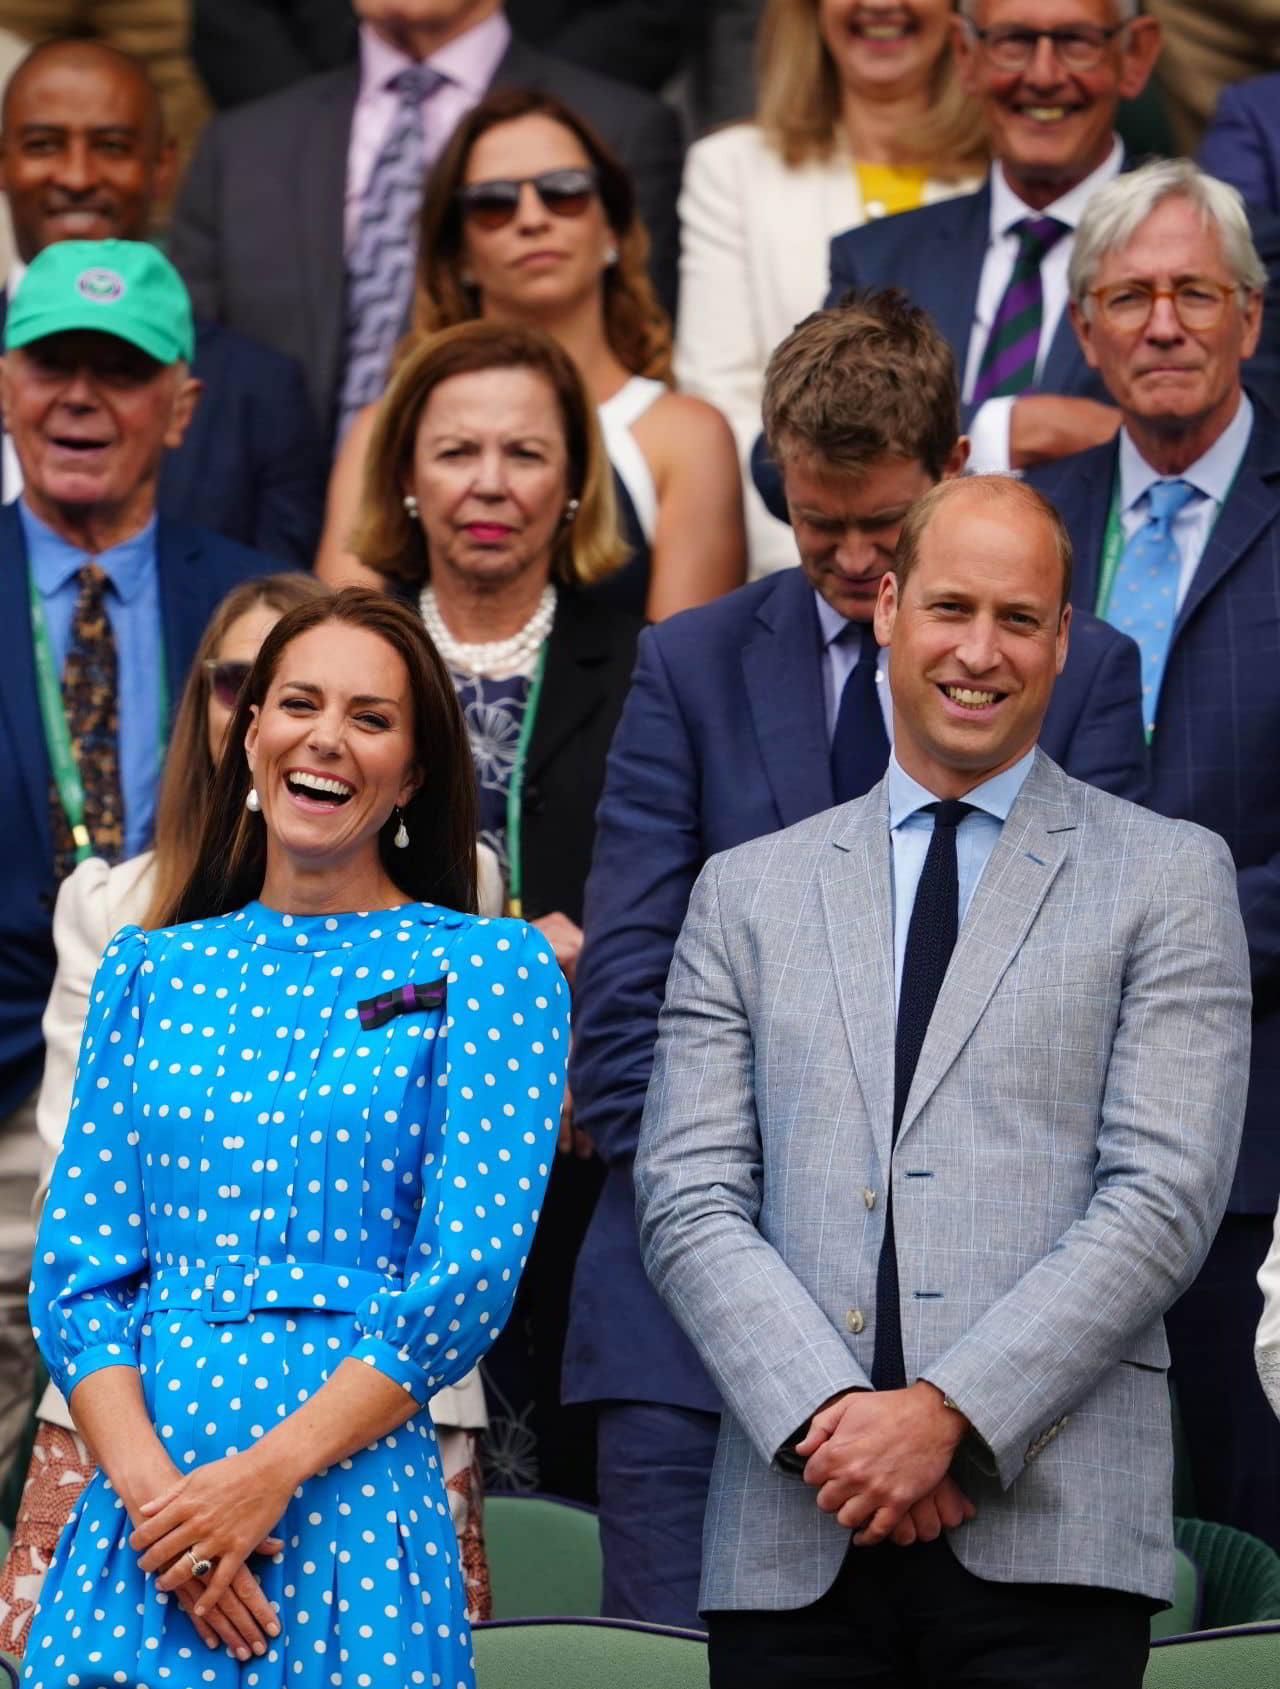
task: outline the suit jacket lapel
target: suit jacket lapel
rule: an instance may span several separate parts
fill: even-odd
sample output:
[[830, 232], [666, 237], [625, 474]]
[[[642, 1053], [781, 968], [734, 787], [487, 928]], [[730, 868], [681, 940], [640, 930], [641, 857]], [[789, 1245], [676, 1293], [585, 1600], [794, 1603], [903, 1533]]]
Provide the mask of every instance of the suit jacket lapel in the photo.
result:
[[[332, 76], [297, 132], [292, 179], [296, 186], [294, 240], [308, 312], [317, 391], [334, 393], [341, 360], [345, 266], [344, 213], [348, 146], [359, 82], [359, 68], [353, 65]], [[321, 418], [322, 426], [329, 427], [332, 418]]]
[[166, 669], [170, 702], [170, 723], [186, 679], [184, 656], [196, 652], [207, 621], [210, 607], [207, 595], [200, 592], [202, 550], [199, 531], [185, 524], [158, 517], [156, 534], [156, 562]]
[[1280, 517], [1280, 422], [1255, 400], [1255, 421], [1240, 471], [1207, 541], [1175, 623], [1172, 639], [1174, 646], [1190, 618], [1228, 572], [1239, 562], [1264, 528]]
[[6, 560], [0, 570], [0, 628], [5, 629], [6, 649], [0, 668], [0, 712], [7, 720], [9, 753], [17, 763], [36, 823], [40, 859], [53, 866], [53, 842], [50, 809], [50, 767], [39, 704], [28, 597], [26, 544], [16, 506], [0, 507], [0, 555]]
[[982, 270], [990, 233], [991, 197], [989, 178], [978, 191], [946, 203], [955, 218], [948, 223], [940, 220], [925, 260], [937, 281], [928, 288], [929, 309], [944, 337], [955, 350], [958, 378], [963, 381]]
[[780, 572], [776, 589], [757, 609], [758, 632], [742, 649], [743, 674], [749, 710], [764, 767], [784, 827], [832, 806], [833, 800], [820, 656], [820, 633], [812, 589], [799, 567]]
[[1000, 980], [1016, 956], [1066, 856], [1076, 817], [1064, 775], [1040, 752], [1012, 809], [974, 893], [928, 1027], [899, 1131], [899, 1143], [969, 1039]]
[[896, 1017], [893, 952], [893, 902], [886, 789], [883, 781], [863, 798], [847, 806], [848, 824], [836, 835], [819, 883], [844, 1028], [881, 1166], [887, 1169], [891, 1153]]
[[1094, 612], [1097, 598], [1102, 547], [1115, 484], [1118, 447], [1113, 443], [1082, 454], [1076, 459], [1069, 475], [1050, 495], [1072, 538], [1073, 556], [1072, 603], [1090, 613]]
[[591, 618], [586, 605], [570, 592], [559, 592], [556, 614], [548, 644], [543, 684], [528, 753], [525, 775], [526, 787], [543, 770], [566, 738], [599, 707], [607, 683], [609, 660], [616, 649], [607, 630]]

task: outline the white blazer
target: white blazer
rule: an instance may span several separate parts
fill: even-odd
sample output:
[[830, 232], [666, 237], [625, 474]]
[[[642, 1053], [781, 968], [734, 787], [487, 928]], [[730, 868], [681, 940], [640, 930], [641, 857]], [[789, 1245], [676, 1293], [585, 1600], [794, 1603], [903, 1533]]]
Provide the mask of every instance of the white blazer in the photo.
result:
[[[36, 1111], [37, 1129], [47, 1151], [46, 1162], [34, 1204], [37, 1221], [47, 1193], [53, 1162], [62, 1142], [72, 1098], [76, 1068], [93, 979], [110, 938], [123, 927], [141, 920], [151, 896], [153, 851], [113, 866], [93, 856], [80, 863], [59, 889], [52, 926], [58, 965], [42, 1024], [47, 1056]], [[483, 1387], [475, 1369], [454, 1386], [444, 1388], [431, 1399], [430, 1410], [435, 1424], [462, 1429], [483, 1429], [487, 1424]], [[502, 913], [501, 873], [496, 858], [487, 845], [477, 846], [480, 913], [492, 916]], [[74, 1429], [65, 1400], [51, 1383], [39, 1405], [38, 1418]]]
[[[795, 564], [796, 555], [790, 527], [769, 514], [750, 480], [750, 451], [760, 430], [764, 370], [771, 351], [803, 317], [822, 306], [828, 289], [829, 243], [834, 236], [867, 220], [851, 155], [842, 139], [829, 158], [788, 168], [754, 122], [727, 127], [694, 143], [687, 156], [679, 205], [681, 228], [681, 275], [675, 370], [680, 387], [715, 404], [729, 420], [738, 444], [745, 482], [750, 577]], [[977, 179], [952, 182], [927, 181], [923, 200], [928, 203], [972, 190]]]

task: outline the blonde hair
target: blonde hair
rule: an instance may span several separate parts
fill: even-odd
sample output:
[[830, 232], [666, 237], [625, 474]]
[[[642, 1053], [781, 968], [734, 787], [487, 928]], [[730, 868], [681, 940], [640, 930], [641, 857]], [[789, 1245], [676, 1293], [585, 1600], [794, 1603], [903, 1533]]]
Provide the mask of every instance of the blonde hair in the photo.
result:
[[619, 535], [612, 476], [593, 407], [573, 361], [548, 333], [529, 327], [471, 321], [448, 328], [422, 342], [403, 359], [378, 407], [365, 458], [364, 484], [352, 549], [367, 567], [414, 588], [430, 576], [430, 562], [423, 527], [404, 508], [404, 487], [413, 459], [418, 427], [434, 389], [452, 377], [494, 369], [527, 368], [546, 379], [556, 399], [568, 455], [567, 495], [579, 502], [575, 514], [563, 524], [552, 554], [551, 577], [566, 586], [588, 585], [618, 570], [628, 553]]
[[[757, 120], [767, 139], [790, 168], [831, 156], [841, 118], [841, 89], [838, 73], [818, 27], [818, 0], [767, 0], [757, 39]], [[982, 170], [990, 157], [980, 105], [964, 92], [957, 75], [949, 40], [932, 69], [927, 113], [913, 128], [911, 156], [940, 180], [954, 181]]]

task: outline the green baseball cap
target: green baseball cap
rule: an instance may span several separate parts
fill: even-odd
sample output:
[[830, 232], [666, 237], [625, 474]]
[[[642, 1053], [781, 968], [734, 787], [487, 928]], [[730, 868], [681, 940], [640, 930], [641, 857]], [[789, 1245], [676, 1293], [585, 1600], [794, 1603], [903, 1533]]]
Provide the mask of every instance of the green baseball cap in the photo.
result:
[[163, 365], [193, 359], [194, 331], [190, 301], [183, 282], [169, 260], [151, 243], [107, 239], [55, 241], [38, 254], [26, 270], [8, 312], [4, 338], [5, 349], [19, 348], [44, 337], [72, 330], [93, 330], [114, 335], [140, 348]]

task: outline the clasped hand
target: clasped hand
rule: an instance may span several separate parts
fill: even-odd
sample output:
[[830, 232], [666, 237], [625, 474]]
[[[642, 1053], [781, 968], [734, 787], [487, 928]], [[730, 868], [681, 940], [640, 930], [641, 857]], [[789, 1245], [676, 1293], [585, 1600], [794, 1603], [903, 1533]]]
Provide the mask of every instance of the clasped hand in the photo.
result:
[[[280, 1630], [275, 1614], [245, 1562], [252, 1553], [278, 1554], [285, 1545], [271, 1533], [285, 1511], [294, 1488], [290, 1478], [247, 1453], [231, 1455], [194, 1469], [139, 1508], [140, 1520], [130, 1539], [145, 1572], [156, 1574], [156, 1589], [182, 1593], [202, 1581], [193, 1576], [190, 1555], [214, 1564], [193, 1604], [182, 1599], [207, 1642], [209, 1626], [242, 1659], [263, 1651], [262, 1635], [275, 1636]], [[218, 1618], [229, 1619], [237, 1635], [230, 1639]]]
[[936, 1539], [944, 1527], [953, 1528], [976, 1516], [976, 1508], [948, 1473], [949, 1464], [968, 1426], [960, 1414], [945, 1405], [940, 1391], [922, 1380], [906, 1389], [880, 1392], [852, 1391], [823, 1406], [813, 1417], [806, 1436], [795, 1445], [798, 1454], [807, 1457], [803, 1480], [818, 1490], [817, 1506], [854, 1531], [854, 1543], [871, 1547], [888, 1539], [900, 1546]]

